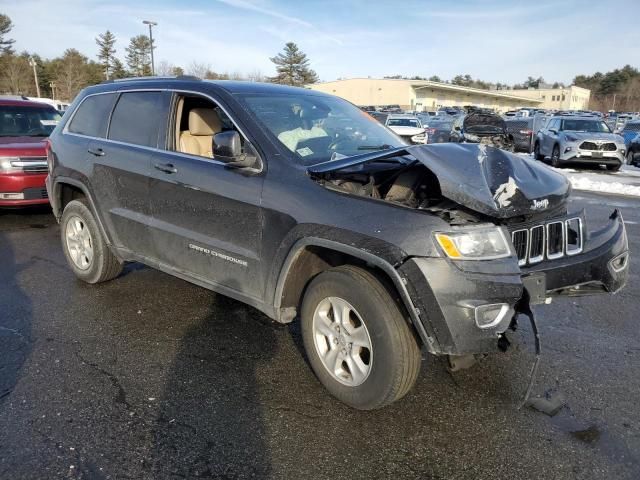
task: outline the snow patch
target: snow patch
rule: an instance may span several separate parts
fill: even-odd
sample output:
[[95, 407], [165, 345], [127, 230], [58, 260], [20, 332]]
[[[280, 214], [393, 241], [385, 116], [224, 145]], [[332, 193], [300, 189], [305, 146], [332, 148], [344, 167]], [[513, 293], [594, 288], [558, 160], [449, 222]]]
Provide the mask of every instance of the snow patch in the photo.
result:
[[507, 207], [511, 204], [511, 198], [516, 194], [517, 190], [517, 185], [515, 181], [512, 177], [509, 177], [508, 181], [504, 183], [497, 188], [493, 198], [501, 209]]

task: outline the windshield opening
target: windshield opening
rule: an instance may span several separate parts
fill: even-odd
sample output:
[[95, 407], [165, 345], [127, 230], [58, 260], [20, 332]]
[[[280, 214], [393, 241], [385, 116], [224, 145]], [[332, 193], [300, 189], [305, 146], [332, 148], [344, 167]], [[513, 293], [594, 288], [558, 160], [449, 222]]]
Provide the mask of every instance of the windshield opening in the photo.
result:
[[4, 105], [0, 107], [0, 136], [5, 137], [18, 137], [23, 136], [48, 137], [62, 117], [54, 108], [40, 107]]
[[605, 122], [592, 120], [563, 120], [561, 130], [564, 131], [589, 132], [590, 133], [611, 133], [611, 131]]
[[283, 145], [294, 154], [300, 163], [308, 166], [344, 156], [352, 156], [372, 151], [404, 146], [402, 140], [369, 115], [346, 101], [336, 97], [326, 97], [301, 93], [295, 94], [266, 95], [262, 94], [246, 94], [240, 96], [257, 121]]

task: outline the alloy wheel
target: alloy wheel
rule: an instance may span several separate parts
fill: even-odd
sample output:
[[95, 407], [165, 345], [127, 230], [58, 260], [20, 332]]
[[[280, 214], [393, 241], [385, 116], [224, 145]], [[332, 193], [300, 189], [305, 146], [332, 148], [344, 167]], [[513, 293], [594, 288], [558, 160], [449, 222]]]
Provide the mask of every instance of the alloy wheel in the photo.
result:
[[83, 219], [74, 215], [66, 222], [65, 237], [67, 250], [72, 261], [80, 270], [87, 270], [91, 265], [94, 255], [93, 241], [87, 225]]
[[368, 330], [360, 315], [350, 303], [340, 297], [327, 297], [318, 304], [314, 312], [312, 329], [315, 347], [323, 365], [333, 378], [345, 385], [352, 387], [360, 385], [367, 379], [371, 371], [373, 359], [372, 343]]

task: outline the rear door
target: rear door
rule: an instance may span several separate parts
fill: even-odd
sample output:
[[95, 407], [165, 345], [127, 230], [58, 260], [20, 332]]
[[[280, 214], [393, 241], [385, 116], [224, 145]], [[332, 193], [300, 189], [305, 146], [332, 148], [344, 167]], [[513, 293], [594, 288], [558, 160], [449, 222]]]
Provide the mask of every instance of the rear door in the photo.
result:
[[[150, 194], [151, 209], [154, 219], [153, 238], [157, 257], [162, 263], [190, 276], [225, 287], [227, 295], [261, 299], [263, 286], [260, 263], [263, 218], [260, 203], [263, 181], [262, 169], [250, 170], [233, 169], [216, 159], [184, 151], [177, 137], [189, 128], [189, 109], [215, 109], [221, 119], [223, 130], [235, 129], [240, 132], [245, 152], [253, 148], [232, 118], [217, 104], [199, 95], [175, 93], [173, 97], [172, 121], [169, 126], [165, 151], [155, 152], [152, 158]], [[205, 136], [202, 141], [211, 143], [211, 137]]]
[[151, 153], [156, 149], [160, 127], [167, 114], [163, 108], [161, 91], [129, 91], [120, 93], [111, 116], [107, 139], [93, 139], [87, 148], [93, 163], [92, 184], [114, 244], [146, 259], [154, 256], [150, 227], [152, 219], [149, 202], [149, 178]]

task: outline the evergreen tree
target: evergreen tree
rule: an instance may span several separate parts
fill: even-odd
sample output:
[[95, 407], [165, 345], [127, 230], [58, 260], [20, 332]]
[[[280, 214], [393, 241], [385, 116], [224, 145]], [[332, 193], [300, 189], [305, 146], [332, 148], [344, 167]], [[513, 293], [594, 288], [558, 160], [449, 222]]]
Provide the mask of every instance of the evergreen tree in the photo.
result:
[[16, 40], [6, 38], [6, 35], [12, 30], [13, 26], [11, 19], [6, 14], [0, 14], [0, 54], [7, 54], [12, 53], [12, 45]]
[[111, 79], [118, 79], [125, 78], [129, 76], [123, 64], [118, 58], [114, 58], [112, 63], [111, 72]]
[[105, 78], [109, 79], [112, 73], [115, 56], [116, 51], [114, 47], [116, 40], [115, 35], [108, 30], [104, 34], [99, 34], [95, 41], [99, 48], [98, 55], [99, 62], [102, 66]]
[[127, 54], [126, 59], [127, 63], [132, 74], [138, 76], [147, 76], [151, 75], [151, 65], [150, 58], [151, 44], [148, 36], [144, 35], [140, 35], [131, 38], [129, 46], [126, 49]]
[[315, 83], [319, 80], [316, 72], [309, 67], [309, 61], [306, 55], [300, 50], [296, 44], [292, 42], [287, 42], [283, 51], [276, 56], [269, 59], [276, 65], [277, 73], [275, 77], [271, 77], [269, 80], [274, 83], [296, 86], [303, 86], [311, 83]]

